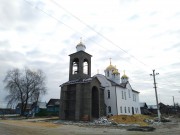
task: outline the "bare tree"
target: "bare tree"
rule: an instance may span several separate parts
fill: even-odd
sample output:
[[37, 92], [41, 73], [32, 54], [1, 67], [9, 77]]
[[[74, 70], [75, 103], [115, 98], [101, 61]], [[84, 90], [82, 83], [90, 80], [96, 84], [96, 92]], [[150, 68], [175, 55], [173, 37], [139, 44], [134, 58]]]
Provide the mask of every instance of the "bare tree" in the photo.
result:
[[40, 96], [43, 95], [45, 95], [47, 90], [45, 84], [45, 77], [44, 73], [40, 70], [36, 71], [33, 71], [27, 68], [22, 69], [24, 70], [15, 69], [8, 71], [6, 76], [5, 77], [4, 82], [6, 85], [5, 84], [5, 89], [8, 90], [8, 95], [6, 98], [7, 102], [8, 100], [8, 105], [12, 105], [14, 104], [21, 103], [21, 115], [24, 115], [27, 105], [29, 102], [36, 102], [38, 101]]

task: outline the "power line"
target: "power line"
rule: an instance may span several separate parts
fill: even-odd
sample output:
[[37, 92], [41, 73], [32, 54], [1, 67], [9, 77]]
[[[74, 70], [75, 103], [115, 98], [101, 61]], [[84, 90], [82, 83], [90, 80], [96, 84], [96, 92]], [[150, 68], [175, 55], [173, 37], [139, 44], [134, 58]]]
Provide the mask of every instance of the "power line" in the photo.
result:
[[[73, 17], [79, 21], [84, 25], [89, 28], [89, 29], [93, 31], [98, 35], [100, 36], [107, 41], [117, 47], [122, 51], [127, 54], [131, 57], [135, 59], [140, 63], [148, 67], [150, 67], [146, 65], [146, 64], [140, 61], [134, 56], [130, 54], [126, 51], [120, 47], [112, 41], [100, 33], [95, 30], [94, 28], [87, 24], [79, 18], [70, 12], [59, 4], [53, 0], [50, 0], [60, 8], [62, 9]], [[75, 32], [79, 33], [79, 34], [83, 35], [85, 34], [83, 34], [80, 32], [79, 32], [73, 28], [63, 22], [56, 17], [52, 15], [40, 8], [36, 6], [35, 7], [35, 9], [40, 11], [42, 12], [53, 19], [60, 23], [64, 25], [68, 28]], [[102, 46], [95, 41], [91, 39], [89, 39], [93, 42], [97, 44], [102, 48], [106, 50], [108, 50], [108, 49]], [[32, 3], [27, 0], [23, 0], [27, 3], [32, 6], [34, 6]], [[132, 63], [128, 61], [128, 63], [132, 64]], [[87, 36], [83, 36], [85, 37]]]
[[[60, 23], [64, 25], [71, 30], [78, 33], [82, 35], [83, 35], [85, 34], [83, 34], [80, 32], [79, 32], [73, 28], [61, 21], [56, 17], [50, 14], [37, 6], [35, 6], [35, 9], [40, 11], [42, 12], [53, 19]], [[96, 31], [90, 26], [83, 22], [84, 25], [85, 25], [90, 29], [102, 37], [107, 41], [114, 45], [123, 51], [124, 51], [124, 53], [128, 54], [130, 56], [135, 58], [136, 60], [136, 57], [132, 56], [127, 52], [114, 43], [110, 40], [104, 36], [100, 33]], [[77, 19], [79, 18], [75, 16], [73, 14], [66, 10], [65, 9], [64, 7], [63, 10], [64, 10], [69, 13], [69, 14]], [[90, 40], [97, 44], [102, 48], [108, 50], [108, 49], [100, 45], [96, 42], [94, 40]], [[32, 3], [27, 0], [24, 0], [26, 3], [32, 6], [34, 6]], [[146, 64], [142, 63], [139, 61], [140, 63], [147, 66]], [[80, 19], [78, 20], [81, 21], [82, 24], [82, 21]], [[127, 62], [131, 64], [133, 64], [129, 62], [129, 61]], [[85, 37], [87, 36], [83, 36]], [[137, 60], [138, 62], [138, 59]]]
[[131, 57], [133, 58], [140, 63], [149, 68], [150, 68], [148, 65], [138, 59], [133, 55], [132, 55], [125, 50], [120, 47], [111, 40], [108, 38], [104, 36], [104, 35], [97, 31], [92, 27], [83, 21], [78, 17], [73, 14], [69, 11], [60, 5], [60, 4], [53, 0], [50, 0], [50, 1], [58, 6], [58, 7], [62, 9], [73, 17], [79, 21], [91, 30], [98, 34], [100, 36], [107, 41], [118, 48], [123, 52], [127, 54]]

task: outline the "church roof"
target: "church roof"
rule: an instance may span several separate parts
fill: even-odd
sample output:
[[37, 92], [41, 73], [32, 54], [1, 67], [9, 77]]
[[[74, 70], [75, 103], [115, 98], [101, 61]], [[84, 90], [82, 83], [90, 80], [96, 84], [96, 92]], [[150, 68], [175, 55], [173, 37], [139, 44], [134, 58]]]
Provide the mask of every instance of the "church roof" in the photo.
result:
[[79, 79], [73, 80], [66, 82], [61, 85], [60, 86], [72, 84], [83, 83], [87, 83], [92, 81], [94, 79], [91, 77], [89, 78], [83, 79]]
[[[109, 79], [106, 80], [110, 81], [112, 86], [118, 86], [124, 88], [126, 88], [127, 83], [130, 83], [128, 81], [125, 83], [121, 83], [119, 84]], [[133, 89], [131, 90], [136, 93], [141, 93]]]
[[129, 79], [128, 78], [128, 77], [125, 73], [125, 72], [124, 70], [124, 74], [121, 78]]
[[110, 64], [106, 69], [107, 70], [116, 70], [116, 67]]
[[113, 71], [117, 70], [115, 65], [114, 67], [111, 63], [111, 57], [110, 59], [110, 65], [105, 69], [108, 70], [115, 70]]
[[117, 69], [113, 71], [113, 74], [121, 74], [117, 71], [119, 70]]

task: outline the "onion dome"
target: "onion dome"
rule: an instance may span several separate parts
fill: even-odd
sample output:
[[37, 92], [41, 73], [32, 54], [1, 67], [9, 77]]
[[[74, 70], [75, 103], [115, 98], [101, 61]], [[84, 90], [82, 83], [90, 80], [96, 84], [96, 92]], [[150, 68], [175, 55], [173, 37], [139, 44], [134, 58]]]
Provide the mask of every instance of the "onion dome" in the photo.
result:
[[124, 76], [123, 74], [122, 78], [127, 79], [128, 79], [128, 77], [125, 73], [125, 70], [124, 72]]
[[106, 69], [107, 70], [114, 70], [115, 72], [116, 68], [116, 67], [110, 64]]
[[76, 48], [77, 52], [80, 51], [85, 51], [86, 47], [82, 42], [82, 39], [81, 39], [79, 44], [77, 44]]
[[110, 65], [105, 69], [108, 70], [115, 70], [113, 71], [117, 70], [116, 67], [116, 66], [111, 65], [111, 57], [110, 60]]
[[116, 74], [120, 74], [118, 71], [118, 69], [115, 70], [111, 73]]

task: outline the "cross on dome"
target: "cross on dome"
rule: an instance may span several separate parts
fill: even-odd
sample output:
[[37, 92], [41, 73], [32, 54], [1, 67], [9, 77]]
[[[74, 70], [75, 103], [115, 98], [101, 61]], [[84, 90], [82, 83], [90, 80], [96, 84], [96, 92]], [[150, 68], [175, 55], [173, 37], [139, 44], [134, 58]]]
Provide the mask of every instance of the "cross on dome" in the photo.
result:
[[81, 36], [79, 44], [77, 44], [76, 48], [77, 52], [80, 51], [85, 51], [86, 47], [82, 42], [82, 38]]

